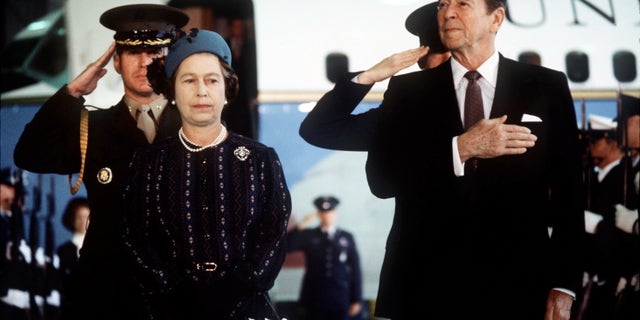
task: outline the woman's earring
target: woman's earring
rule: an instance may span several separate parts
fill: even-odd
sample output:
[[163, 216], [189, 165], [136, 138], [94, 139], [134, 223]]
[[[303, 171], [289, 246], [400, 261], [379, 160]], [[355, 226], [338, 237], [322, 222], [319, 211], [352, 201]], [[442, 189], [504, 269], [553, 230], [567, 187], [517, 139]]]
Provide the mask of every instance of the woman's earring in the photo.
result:
[[171, 105], [175, 105], [175, 100], [171, 100]]

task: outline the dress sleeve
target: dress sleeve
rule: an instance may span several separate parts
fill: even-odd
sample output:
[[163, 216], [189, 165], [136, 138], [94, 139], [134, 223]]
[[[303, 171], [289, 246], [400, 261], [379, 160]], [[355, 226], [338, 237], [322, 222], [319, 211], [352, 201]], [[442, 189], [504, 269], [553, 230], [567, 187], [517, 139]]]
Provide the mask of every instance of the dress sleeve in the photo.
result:
[[291, 211], [291, 198], [281, 163], [277, 154], [274, 149], [270, 148], [265, 152], [265, 157], [261, 166], [263, 172], [259, 176], [261, 180], [260, 184], [262, 189], [260, 193], [261, 212], [255, 229], [257, 233], [253, 248], [249, 252], [254, 269], [248, 277], [254, 281], [253, 286], [259, 291], [264, 292], [271, 288], [284, 262], [286, 251], [286, 243], [287, 227]]

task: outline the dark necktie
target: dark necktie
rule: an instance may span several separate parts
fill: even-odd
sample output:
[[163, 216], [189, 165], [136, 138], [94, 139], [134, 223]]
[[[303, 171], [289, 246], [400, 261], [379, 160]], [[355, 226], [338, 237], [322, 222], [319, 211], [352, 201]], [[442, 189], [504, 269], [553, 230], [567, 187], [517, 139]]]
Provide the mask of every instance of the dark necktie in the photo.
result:
[[476, 71], [468, 71], [465, 75], [469, 82], [466, 91], [464, 106], [464, 122], [465, 130], [467, 130], [477, 122], [484, 118], [483, 104], [481, 90], [477, 80], [481, 78], [481, 75]]
[[[483, 104], [481, 90], [477, 80], [481, 78], [481, 75], [476, 71], [468, 71], [465, 76], [469, 81], [467, 86], [464, 105], [464, 122], [465, 130], [467, 130], [477, 122], [484, 118]], [[473, 158], [466, 161], [464, 170], [466, 175], [473, 175], [477, 169], [478, 159]]]

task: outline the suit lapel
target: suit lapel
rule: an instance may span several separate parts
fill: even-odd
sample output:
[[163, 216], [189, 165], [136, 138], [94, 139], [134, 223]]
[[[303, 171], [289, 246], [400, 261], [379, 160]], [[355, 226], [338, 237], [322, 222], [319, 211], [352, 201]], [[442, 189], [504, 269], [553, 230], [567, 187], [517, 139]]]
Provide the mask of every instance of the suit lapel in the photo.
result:
[[[429, 107], [424, 109], [429, 110], [430, 116], [434, 119], [453, 119], [450, 123], [455, 123], [454, 131], [457, 134], [464, 132], [462, 120], [456, 94], [455, 88], [453, 84], [453, 77], [451, 68], [451, 58], [444, 63], [432, 69], [428, 79], [434, 79], [428, 82], [427, 86], [433, 90], [429, 94], [430, 98], [427, 99]], [[454, 108], [442, 106], [456, 106]], [[449, 123], [447, 120], [442, 123]], [[437, 97], [436, 99], [431, 97]]]
[[531, 93], [535, 89], [532, 85], [532, 79], [522, 77], [524, 73], [521, 70], [520, 66], [511, 60], [504, 58], [500, 53], [500, 58], [496, 88], [493, 104], [491, 109], [490, 118], [495, 118], [503, 115], [507, 115], [507, 123], [520, 123], [523, 115], [531, 104], [535, 98]]

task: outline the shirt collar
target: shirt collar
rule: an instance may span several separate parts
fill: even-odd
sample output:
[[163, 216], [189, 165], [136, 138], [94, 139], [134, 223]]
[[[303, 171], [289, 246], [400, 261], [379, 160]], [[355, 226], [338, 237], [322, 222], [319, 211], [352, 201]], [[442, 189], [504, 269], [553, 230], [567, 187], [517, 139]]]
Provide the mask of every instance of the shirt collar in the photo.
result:
[[[160, 97], [148, 104], [147, 103], [153, 113], [157, 120], [168, 102], [168, 100], [163, 96]], [[129, 111], [135, 120], [136, 117], [136, 113], [138, 109], [145, 105], [138, 102], [127, 96], [124, 96], [123, 100], [128, 107]]]
[[333, 235], [335, 233], [336, 229], [335, 225], [330, 227], [321, 227], [322, 232], [326, 232], [330, 235]]
[[85, 234], [78, 233], [74, 233], [71, 239], [71, 241], [77, 248], [81, 248], [84, 240]]
[[[478, 67], [477, 71], [481, 74], [483, 79], [495, 89], [497, 80], [497, 75], [499, 63], [499, 54], [497, 49], [487, 60]], [[452, 56], [451, 63], [454, 85], [457, 88], [460, 84], [462, 79], [468, 70], [463, 66], [454, 58]]]
[[596, 169], [598, 173], [598, 181], [601, 182], [612, 169], [619, 164], [621, 159], [619, 159], [610, 163], [603, 168], [597, 167], [596, 168]]

